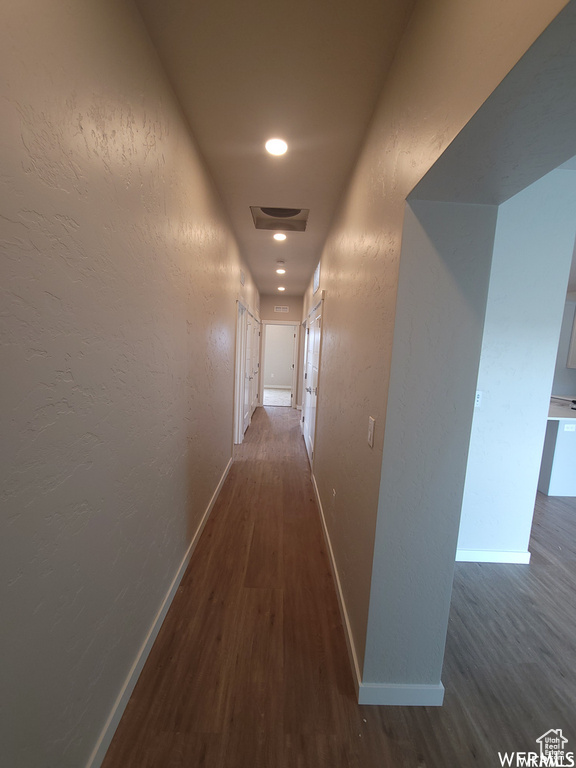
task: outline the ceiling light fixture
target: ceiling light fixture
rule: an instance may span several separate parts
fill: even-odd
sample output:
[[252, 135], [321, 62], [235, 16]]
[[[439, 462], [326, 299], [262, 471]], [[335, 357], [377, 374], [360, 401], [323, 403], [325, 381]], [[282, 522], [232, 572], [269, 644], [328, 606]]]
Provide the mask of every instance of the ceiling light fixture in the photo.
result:
[[266, 150], [271, 154], [277, 156], [285, 154], [288, 148], [287, 144], [284, 140], [277, 138], [272, 138], [267, 141], [265, 145]]
[[276, 268], [276, 273], [279, 274], [285, 274], [286, 272], [286, 270], [282, 268], [278, 268], [277, 270]]
[[278, 241], [282, 241], [286, 240], [286, 235], [282, 233], [277, 233], [273, 235], [274, 239]]
[[285, 287], [280, 286], [279, 288], [278, 286], [278, 291], [282, 291], [281, 292], [285, 291]]

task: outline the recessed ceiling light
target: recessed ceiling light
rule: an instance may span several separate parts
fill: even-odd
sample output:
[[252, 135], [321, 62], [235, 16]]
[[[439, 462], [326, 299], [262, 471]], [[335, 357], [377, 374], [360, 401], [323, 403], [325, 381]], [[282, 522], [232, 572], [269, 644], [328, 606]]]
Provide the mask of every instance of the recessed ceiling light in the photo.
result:
[[273, 235], [274, 239], [278, 241], [282, 241], [286, 240], [286, 235], [282, 233], [277, 233]]
[[277, 274], [285, 274], [286, 272], [286, 270], [282, 268], [278, 268], [276, 271]]
[[265, 145], [266, 150], [271, 154], [276, 155], [282, 155], [286, 153], [287, 149], [287, 144], [284, 140], [277, 138], [272, 138], [267, 141]]
[[282, 292], [283, 291], [285, 291], [285, 287], [280, 286], [279, 288], [278, 286], [278, 290]]

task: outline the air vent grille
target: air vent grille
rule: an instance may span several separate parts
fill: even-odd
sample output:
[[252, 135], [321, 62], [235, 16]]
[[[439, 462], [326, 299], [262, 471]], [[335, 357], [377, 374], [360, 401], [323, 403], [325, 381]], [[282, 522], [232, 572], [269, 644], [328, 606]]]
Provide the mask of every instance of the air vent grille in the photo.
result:
[[274, 312], [279, 313], [288, 313], [289, 311], [289, 307], [287, 306], [275, 306], [274, 308]]
[[254, 223], [256, 229], [280, 231], [301, 232], [305, 231], [307, 225], [309, 213], [309, 209], [291, 208], [283, 208], [266, 206], [262, 207], [256, 206], [250, 206], [251, 213]]

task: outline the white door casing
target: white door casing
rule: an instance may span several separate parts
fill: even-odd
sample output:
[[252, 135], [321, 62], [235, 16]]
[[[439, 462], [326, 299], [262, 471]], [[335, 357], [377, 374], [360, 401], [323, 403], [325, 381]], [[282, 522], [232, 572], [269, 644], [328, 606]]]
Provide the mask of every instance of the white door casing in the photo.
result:
[[238, 444], [242, 442], [243, 434], [243, 427], [245, 376], [245, 355], [247, 309], [238, 301], [238, 306], [236, 336], [235, 379], [234, 400], [234, 443]]
[[252, 378], [250, 382], [250, 417], [252, 416], [259, 402], [259, 387], [260, 355], [261, 324], [252, 317], [252, 332], [251, 355], [251, 374]]
[[314, 447], [317, 411], [320, 358], [322, 315], [322, 301], [313, 308], [308, 317], [307, 322], [306, 345], [305, 355], [302, 429], [308, 455], [312, 464], [314, 454]]
[[269, 350], [269, 339], [268, 330], [270, 326], [285, 326], [291, 329], [293, 338], [291, 360], [291, 407], [296, 407], [297, 386], [299, 341], [299, 325], [289, 321], [264, 321], [262, 325], [263, 326], [262, 345], [262, 363], [261, 367], [262, 373], [262, 380], [261, 384], [262, 390], [266, 386], [264, 377], [265, 373], [267, 348]]
[[236, 342], [235, 380], [234, 401], [234, 444], [242, 443], [244, 433], [250, 424], [252, 415], [258, 402], [259, 392], [260, 344], [260, 323], [247, 309], [244, 305], [238, 302], [238, 308]]
[[244, 375], [244, 383], [243, 418], [243, 432], [245, 432], [250, 424], [252, 413], [253, 367], [252, 353], [253, 341], [253, 332], [254, 320], [252, 316], [248, 315], [246, 326], [246, 339], [245, 352]]

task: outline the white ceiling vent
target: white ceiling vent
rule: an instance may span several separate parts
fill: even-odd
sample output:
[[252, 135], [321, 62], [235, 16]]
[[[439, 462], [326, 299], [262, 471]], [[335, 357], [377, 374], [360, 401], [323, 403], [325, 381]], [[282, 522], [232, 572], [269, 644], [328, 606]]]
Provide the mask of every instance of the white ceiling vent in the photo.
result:
[[280, 230], [294, 232], [301, 232], [305, 231], [309, 214], [309, 209], [268, 207], [250, 206], [254, 224], [257, 229], [270, 230]]

